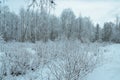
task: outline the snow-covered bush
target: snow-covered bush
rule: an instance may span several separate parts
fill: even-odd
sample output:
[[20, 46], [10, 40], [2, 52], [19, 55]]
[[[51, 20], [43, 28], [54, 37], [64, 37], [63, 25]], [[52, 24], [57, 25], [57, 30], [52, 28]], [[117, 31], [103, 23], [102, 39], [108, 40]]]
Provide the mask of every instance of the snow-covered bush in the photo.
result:
[[30, 53], [23, 49], [24, 50], [18, 49], [14, 49], [13, 51], [9, 51], [4, 53], [4, 54], [1, 55], [1, 63], [2, 67], [1, 68], [0, 73], [2, 77], [9, 76], [9, 75], [14, 76], [24, 75], [28, 72], [30, 71], [34, 71], [38, 68], [36, 67], [39, 67], [38, 61], [38, 57], [37, 56]]
[[[97, 43], [95, 44], [90, 44], [92, 43], [86, 44], [81, 43], [79, 40], [63, 40], [61, 41], [57, 41], [51, 42], [53, 41], [49, 41], [46, 43], [40, 42], [36, 42], [36, 44], [26, 43], [20, 43], [14, 42], [2, 44], [0, 44], [0, 66], [0, 77], [6, 79], [4, 80], [8, 80], [9, 76], [10, 76], [11, 80], [19, 80], [20, 77], [24, 79], [22, 80], [39, 80], [48, 78], [50, 80], [78, 80], [83, 78], [95, 69], [95, 68], [99, 63], [100, 55], [101, 55], [99, 50], [98, 47]], [[16, 79], [11, 79], [14, 78]]]
[[92, 49], [95, 51], [91, 51], [90, 52], [91, 48], [91, 46], [86, 45], [82, 45], [78, 43], [72, 43], [70, 42], [69, 44], [69, 42], [62, 47], [63, 48], [62, 52], [63, 50], [63, 54], [61, 54], [61, 58], [60, 58], [55, 61], [54, 61], [48, 66], [51, 72], [55, 78], [55, 80], [80, 80], [86, 77], [89, 73], [93, 71], [99, 62], [100, 57], [100, 53], [98, 48], [98, 46], [93, 45], [95, 46], [93, 47], [92, 48], [97, 47], [97, 48], [94, 48], [98, 50], [96, 50]]

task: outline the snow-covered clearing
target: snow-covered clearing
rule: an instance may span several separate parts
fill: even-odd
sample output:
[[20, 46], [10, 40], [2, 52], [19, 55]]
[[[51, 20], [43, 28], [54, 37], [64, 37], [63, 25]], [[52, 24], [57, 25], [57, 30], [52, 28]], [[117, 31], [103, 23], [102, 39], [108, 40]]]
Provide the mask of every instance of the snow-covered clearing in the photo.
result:
[[102, 61], [104, 61], [102, 65], [94, 70], [91, 74], [90, 73], [87, 80], [120, 80], [120, 44], [111, 44], [113, 45], [108, 45], [108, 46], [101, 48], [104, 49], [104, 54], [103, 52], [104, 60]]
[[[21, 68], [22, 69], [24, 70], [20, 70], [26, 75], [14, 76], [9, 75], [3, 78], [6, 80], [60, 80], [66, 80], [66, 76], [67, 77], [69, 72], [71, 72], [74, 67], [74, 66], [72, 65], [76, 65], [76, 70], [79, 70], [79, 66], [81, 70], [83, 66], [83, 71], [84, 69], [85, 65], [81, 63], [77, 63], [80, 65], [77, 65], [76, 64], [77, 61], [85, 60], [89, 66], [85, 69], [85, 70], [89, 70], [90, 68], [90, 71], [86, 73], [87, 72], [81, 71], [81, 73], [79, 74], [83, 75], [89, 73], [88, 76], [85, 77], [85, 79], [90, 80], [119, 80], [120, 78], [120, 71], [119, 73], [120, 67], [120, 44], [108, 44], [107, 46], [102, 44], [95, 43], [85, 44], [81, 44], [80, 42], [76, 41], [66, 42], [68, 41], [59, 41], [53, 42], [49, 41], [48, 43], [38, 42], [36, 44], [28, 43], [11, 42], [7, 43], [0, 43], [0, 62], [2, 58], [3, 60], [1, 61], [5, 61], [5, 65], [11, 65], [8, 67], [9, 66], [5, 67], [8, 68], [8, 72], [9, 74], [9, 69], [13, 69], [10, 67], [17, 65], [18, 67], [18, 72]], [[102, 51], [102, 56], [100, 60], [100, 65], [98, 60], [98, 66], [95, 66], [92, 64], [96, 64], [96, 61], [95, 62], [93, 60], [96, 60], [97, 57], [95, 57], [99, 52], [101, 53]], [[30, 67], [27, 67], [27, 68], [23, 66], [24, 68], [19, 67], [16, 63], [17, 62], [9, 62], [9, 60], [13, 60], [17, 61], [22, 64], [27, 62], [27, 64], [24, 64]], [[77, 74], [73, 72], [74, 73], [68, 76], [78, 75]], [[80, 53], [84, 54], [85, 55], [82, 55], [82, 58]], [[73, 79], [69, 79], [67, 80], [71, 80], [75, 79], [72, 77]], [[91, 66], [94, 67], [96, 68], [91, 68]], [[6, 57], [2, 57], [5, 55], [6, 55]], [[3, 64], [0, 64], [0, 68], [1, 66]], [[16, 53], [18, 54], [20, 55], [16, 55]], [[23, 62], [19, 62], [19, 60], [21, 61]], [[10, 55], [13, 54], [15, 55]], [[92, 60], [92, 62], [94, 63], [91, 63]]]

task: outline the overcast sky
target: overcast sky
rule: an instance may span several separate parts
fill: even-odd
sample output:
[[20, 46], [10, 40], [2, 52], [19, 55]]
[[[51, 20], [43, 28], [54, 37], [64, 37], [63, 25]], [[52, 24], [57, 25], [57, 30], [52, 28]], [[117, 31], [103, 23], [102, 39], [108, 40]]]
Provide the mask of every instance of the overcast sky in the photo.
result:
[[[115, 21], [115, 16], [120, 14], [120, 0], [56, 0], [56, 8], [54, 12], [58, 17], [60, 15], [63, 9], [67, 8], [71, 8], [74, 12], [76, 16], [79, 16], [81, 14], [83, 16], [89, 16], [94, 23], [98, 23], [102, 25], [103, 25], [103, 22], [110, 21]], [[25, 7], [24, 4], [25, 6], [25, 2], [24, 1], [26, 0], [7, 0], [7, 4], [9, 5], [11, 11], [13, 11], [17, 13], [19, 13], [19, 9], [22, 7]]]

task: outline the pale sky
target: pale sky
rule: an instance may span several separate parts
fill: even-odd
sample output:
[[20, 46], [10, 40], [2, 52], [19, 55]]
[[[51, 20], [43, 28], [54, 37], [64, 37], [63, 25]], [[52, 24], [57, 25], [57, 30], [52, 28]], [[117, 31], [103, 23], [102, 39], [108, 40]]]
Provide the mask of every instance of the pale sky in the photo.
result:
[[[120, 0], [56, 0], [56, 8], [54, 12], [58, 17], [61, 13], [63, 9], [67, 8], [71, 8], [74, 12], [76, 16], [79, 16], [81, 14], [83, 16], [87, 16], [91, 18], [91, 19], [94, 23], [98, 23], [102, 25], [103, 25], [104, 22], [109, 21], [115, 21], [115, 19], [116, 15], [120, 15]], [[9, 5], [11, 11], [15, 11], [13, 12], [19, 13], [19, 9], [22, 7], [26, 7], [24, 5], [27, 3], [23, 2], [26, 0], [7, 0], [7, 4]]]

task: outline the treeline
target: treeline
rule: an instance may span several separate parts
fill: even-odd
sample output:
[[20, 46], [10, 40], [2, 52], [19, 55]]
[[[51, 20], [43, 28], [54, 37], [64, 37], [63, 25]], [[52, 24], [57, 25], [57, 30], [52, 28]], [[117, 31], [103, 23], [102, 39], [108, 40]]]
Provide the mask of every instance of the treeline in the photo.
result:
[[10, 12], [9, 8], [6, 6], [5, 6], [1, 8], [0, 15], [0, 36], [6, 41], [14, 40], [22, 42], [29, 41], [34, 43], [35, 41], [39, 41], [41, 40], [45, 42], [49, 40], [55, 41], [53, 40], [69, 39], [67, 40], [74, 39], [78, 39], [82, 42], [91, 42], [100, 41], [98, 42], [105, 41], [109, 41], [120, 42], [120, 24], [118, 20], [115, 24], [111, 22], [109, 22], [105, 23], [103, 28], [100, 27], [98, 23], [95, 27], [94, 25], [90, 19], [89, 17], [81, 17], [83, 16], [76, 17], [72, 10], [70, 9], [64, 9], [60, 17], [56, 17], [55, 15], [49, 14], [48, 13], [44, 11], [40, 12], [36, 10], [37, 11], [29, 10], [29, 11], [22, 8], [20, 11], [19, 15], [15, 14], [14, 12]]

